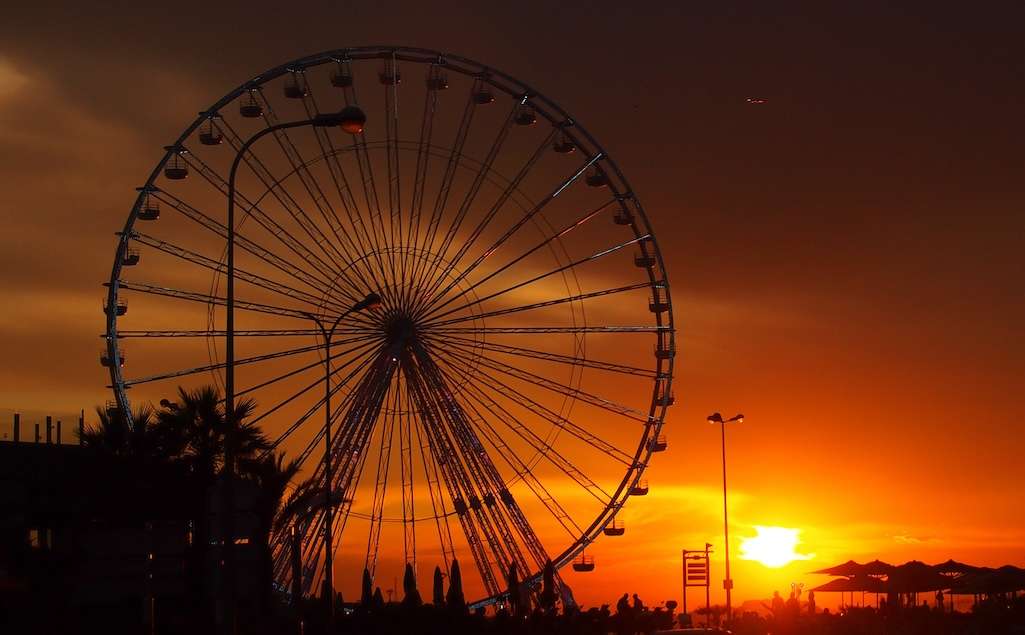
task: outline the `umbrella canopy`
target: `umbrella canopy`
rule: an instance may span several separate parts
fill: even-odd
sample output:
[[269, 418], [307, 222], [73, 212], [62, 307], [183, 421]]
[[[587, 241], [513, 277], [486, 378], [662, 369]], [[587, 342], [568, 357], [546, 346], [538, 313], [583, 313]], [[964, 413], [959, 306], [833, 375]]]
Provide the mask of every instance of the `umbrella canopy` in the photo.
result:
[[810, 590], [817, 593], [824, 592], [861, 592], [882, 593], [886, 592], [886, 584], [877, 578], [866, 575], [858, 575], [848, 578], [841, 578], [835, 579]]
[[811, 572], [814, 574], [818, 574], [849, 577], [861, 574], [863, 573], [863, 565], [851, 560], [845, 563], [828, 568]]
[[862, 572], [866, 575], [873, 576], [888, 575], [894, 568], [894, 566], [877, 559], [863, 565], [862, 566]]
[[987, 569], [979, 569], [971, 573], [967, 573], [953, 582], [951, 592], [955, 594], [976, 595], [999, 593], [1007, 593], [1025, 590], [1025, 570], [1009, 565], [1007, 565], [995, 570]]
[[889, 573], [886, 586], [888, 591], [900, 593], [916, 593], [940, 590], [949, 588], [952, 583], [950, 579], [937, 572], [931, 566], [919, 561], [911, 561], [893, 568]]
[[964, 574], [976, 572], [980, 570], [980, 568], [953, 560], [954, 559], [948, 559], [948, 561], [933, 566], [934, 571], [943, 574]]

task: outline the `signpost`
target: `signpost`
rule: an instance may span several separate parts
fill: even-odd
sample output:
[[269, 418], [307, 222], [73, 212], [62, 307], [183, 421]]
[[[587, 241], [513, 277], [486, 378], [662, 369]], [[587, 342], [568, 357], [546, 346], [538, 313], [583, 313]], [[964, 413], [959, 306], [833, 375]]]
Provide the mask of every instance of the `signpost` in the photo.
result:
[[706, 599], [706, 611], [710, 610], [710, 591], [709, 587], [710, 575], [709, 556], [712, 545], [707, 542], [703, 550], [682, 550], [683, 603], [683, 613], [688, 615], [687, 602], [687, 589], [691, 587], [704, 587]]

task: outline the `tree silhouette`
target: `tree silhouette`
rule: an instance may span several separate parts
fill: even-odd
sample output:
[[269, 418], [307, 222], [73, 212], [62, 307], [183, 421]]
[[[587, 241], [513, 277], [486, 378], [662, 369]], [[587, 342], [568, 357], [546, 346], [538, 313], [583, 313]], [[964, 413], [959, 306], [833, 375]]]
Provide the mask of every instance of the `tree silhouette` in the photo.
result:
[[443, 575], [440, 566], [436, 566], [434, 571], [433, 582], [433, 589], [432, 600], [435, 607], [443, 607], [445, 604], [445, 599], [443, 583]]
[[462, 613], [466, 611], [466, 604], [462, 586], [461, 573], [458, 560], [453, 558], [450, 573], [449, 586], [446, 598], [446, 605], [453, 611]]
[[365, 568], [363, 572], [361, 590], [361, 595], [360, 604], [364, 607], [370, 607], [373, 600], [373, 588], [372, 579], [368, 569]]
[[[109, 459], [99, 463], [107, 473], [97, 475], [97, 481], [123, 483], [116, 491], [94, 493], [90, 497], [94, 516], [107, 520], [123, 518], [133, 525], [162, 518], [189, 522], [191, 536], [185, 558], [186, 586], [196, 611], [208, 610], [212, 534], [210, 504], [223, 470], [226, 447], [231, 442], [237, 458], [237, 477], [255, 485], [255, 528], [250, 540], [260, 552], [260, 572], [264, 606], [270, 606], [273, 572], [268, 540], [287, 485], [298, 471], [297, 464], [271, 452], [271, 443], [259, 426], [247, 422], [255, 407], [253, 400], [240, 400], [230, 421], [225, 415], [219, 391], [212, 386], [192, 390], [178, 389], [176, 402], [162, 401], [160, 410], [142, 406], [129, 418], [117, 411], [98, 410], [99, 424], [82, 431], [81, 440], [84, 447]], [[132, 505], [124, 505], [127, 496]]]
[[422, 599], [417, 588], [416, 578], [411, 563], [406, 562], [403, 581], [404, 596], [403, 604], [408, 607], [418, 607], [422, 605]]
[[547, 560], [543, 569], [543, 584], [541, 593], [539, 599], [541, 609], [547, 613], [554, 613], [557, 597], [555, 585], [555, 569], [551, 560]]
[[520, 598], [520, 584], [517, 564], [514, 560], [510, 565], [507, 578], [507, 590], [510, 612], [514, 615], [518, 615], [521, 613]]

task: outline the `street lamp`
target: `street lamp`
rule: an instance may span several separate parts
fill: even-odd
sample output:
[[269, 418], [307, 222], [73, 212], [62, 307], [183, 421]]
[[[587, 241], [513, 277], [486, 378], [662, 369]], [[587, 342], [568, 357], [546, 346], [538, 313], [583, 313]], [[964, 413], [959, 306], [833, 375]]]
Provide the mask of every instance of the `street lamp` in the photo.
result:
[[238, 168], [248, 149], [257, 141], [268, 134], [287, 129], [307, 126], [321, 128], [338, 127], [351, 134], [362, 134], [366, 121], [366, 115], [358, 106], [350, 105], [335, 113], [320, 113], [311, 118], [272, 125], [255, 133], [240, 146], [233, 161], [229, 175], [227, 196], [226, 301], [225, 388], [225, 414], [227, 423], [224, 466], [225, 484], [222, 504], [224, 513], [223, 536], [225, 569], [224, 589], [225, 628], [232, 633], [236, 629], [234, 609], [234, 564], [233, 560], [234, 530], [233, 524], [234, 502], [232, 481], [234, 477], [235, 465], [234, 431], [236, 427], [235, 414], [235, 384], [234, 315], [235, 301], [234, 286], [235, 270], [234, 259], [235, 225], [234, 219], [236, 180]]
[[332, 476], [330, 455], [331, 449], [331, 388], [330, 384], [331, 368], [331, 343], [336, 329], [343, 318], [352, 313], [379, 307], [381, 303], [380, 295], [372, 292], [349, 309], [338, 315], [328, 329], [320, 317], [308, 312], [302, 313], [315, 322], [323, 337], [325, 351], [324, 360], [324, 385], [325, 389], [324, 404], [325, 419], [324, 426], [325, 447], [323, 460], [325, 477], [324, 485], [325, 515], [324, 547], [325, 567], [324, 587], [322, 593], [327, 604], [328, 624], [334, 625], [332, 532], [332, 507], [331, 498]]
[[731, 592], [733, 587], [733, 582], [730, 576], [728, 525], [727, 490], [725, 431], [727, 423], [742, 423], [744, 419], [744, 414], [738, 414], [725, 420], [719, 412], [715, 412], [707, 417], [708, 424], [720, 424], [722, 435], [722, 462], [723, 484], [724, 530], [725, 577], [723, 584], [726, 595], [726, 604], [727, 622], [732, 620]]

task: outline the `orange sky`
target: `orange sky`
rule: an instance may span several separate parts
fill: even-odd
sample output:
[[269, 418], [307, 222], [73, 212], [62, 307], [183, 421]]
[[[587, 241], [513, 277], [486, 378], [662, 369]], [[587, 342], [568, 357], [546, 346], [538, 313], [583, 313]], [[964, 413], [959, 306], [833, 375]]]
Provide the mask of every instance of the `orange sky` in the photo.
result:
[[[7, 361], [0, 370], [0, 407], [67, 412], [106, 401], [106, 377], [95, 361], [102, 324], [100, 283], [108, 277], [116, 232], [162, 147], [203, 107], [251, 74], [299, 55], [350, 44], [392, 42], [443, 49], [487, 62], [539, 87], [584, 122], [613, 154], [646, 206], [667, 259], [679, 332], [675, 407], [668, 418], [669, 450], [650, 467], [651, 495], [627, 505], [627, 536], [598, 541], [595, 574], [566, 576], [581, 602], [612, 601], [625, 590], [638, 591], [650, 603], [679, 595], [679, 548], [722, 543], [718, 433], [703, 420], [713, 410], [745, 412], [748, 421], [729, 430], [732, 548], [758, 524], [802, 528], [803, 549], [817, 557], [776, 570], [734, 559], [737, 600], [765, 597], [814, 569], [848, 559], [940, 561], [949, 557], [980, 564], [1024, 563], [1025, 515], [1012, 467], [1025, 450], [1017, 414], [1025, 371], [1022, 170], [1025, 52], [1015, 30], [1025, 16], [1017, 3], [995, 3], [984, 16], [930, 4], [928, 11], [871, 8], [827, 10], [812, 2], [768, 11], [760, 2], [704, 10], [590, 3], [499, 7], [415, 5], [377, 10], [366, 4], [317, 9], [313, 20], [276, 5], [261, 11], [174, 7], [123, 11], [8, 9], [0, 34], [0, 282], [7, 298], [0, 334]], [[759, 107], [743, 103], [750, 95], [769, 99]]]

